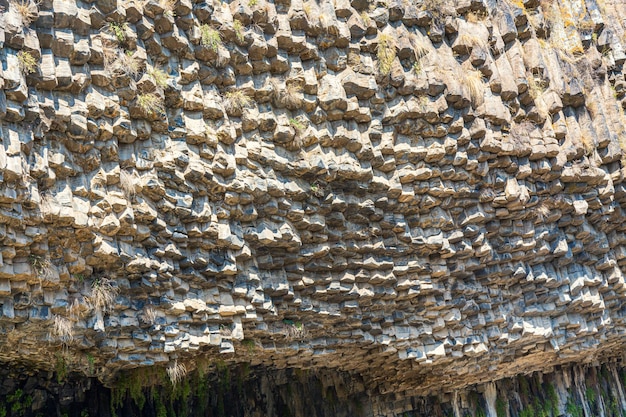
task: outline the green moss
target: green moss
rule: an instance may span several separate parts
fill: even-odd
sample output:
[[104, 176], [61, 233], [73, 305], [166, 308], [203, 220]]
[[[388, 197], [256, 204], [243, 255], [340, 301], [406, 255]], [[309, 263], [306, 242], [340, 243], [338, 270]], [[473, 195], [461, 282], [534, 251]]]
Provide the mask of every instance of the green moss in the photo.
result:
[[529, 397], [530, 393], [530, 389], [528, 381], [524, 375], [519, 375], [518, 377], [519, 389], [521, 393], [524, 398], [522, 399], [526, 399]]
[[197, 407], [199, 415], [204, 415], [208, 399], [208, 377], [201, 375], [198, 371], [194, 375], [194, 379], [195, 395], [197, 399]]
[[159, 395], [156, 395], [155, 400], [155, 407], [156, 417], [167, 417], [167, 410], [162, 401]]
[[481, 404], [480, 398], [477, 392], [470, 392], [469, 396], [468, 394], [468, 399], [470, 403], [474, 409], [474, 417], [486, 417], [486, 414]]
[[497, 417], [506, 417], [507, 415], [507, 406], [504, 400], [499, 397], [496, 400], [496, 411]]
[[89, 373], [93, 375], [95, 371], [95, 359], [93, 355], [89, 354], [87, 354], [88, 369]]
[[587, 388], [585, 392], [585, 396], [590, 405], [591, 408], [595, 408], [596, 402], [597, 404], [597, 396], [596, 392], [593, 388], [589, 387], [590, 388]]
[[256, 349], [256, 345], [254, 341], [250, 339], [245, 339], [242, 341], [242, 345], [247, 349], [248, 353], [253, 353]]
[[55, 364], [55, 369], [57, 381], [59, 384], [64, 382], [67, 376], [68, 371], [67, 366], [66, 360], [65, 359], [61, 353], [57, 353], [55, 356], [56, 361]]
[[570, 417], [583, 417], [583, 411], [582, 407], [578, 403], [577, 405], [571, 397], [566, 405], [566, 409], [567, 415], [568, 413]]
[[529, 406], [525, 408], [520, 412], [519, 417], [536, 417], [535, 411], [533, 407], [534, 406]]
[[28, 395], [24, 396], [23, 390], [17, 389], [16, 391], [6, 397], [6, 405], [1, 403], [0, 410], [0, 417], [5, 417], [8, 411], [6, 406], [10, 406], [10, 415], [14, 417], [19, 416], [24, 416], [30, 409], [32, 405], [33, 401], [32, 396]]
[[131, 397], [133, 401], [141, 411], [143, 409], [146, 400], [143, 391], [140, 381], [133, 381], [133, 382], [128, 389]]

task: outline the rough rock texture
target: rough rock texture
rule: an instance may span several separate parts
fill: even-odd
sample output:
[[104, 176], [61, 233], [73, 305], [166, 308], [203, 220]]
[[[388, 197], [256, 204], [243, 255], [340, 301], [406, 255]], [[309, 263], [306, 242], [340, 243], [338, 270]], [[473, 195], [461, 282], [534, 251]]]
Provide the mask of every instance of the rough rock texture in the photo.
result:
[[404, 397], [449, 392], [474, 384], [574, 363], [601, 363], [620, 355], [626, 341], [624, 262], [626, 190], [621, 159], [624, 137], [624, 4], [619, 1], [438, 1], [406, 2], [245, 0], [219, 3], [44, 0], [40, 3], [4, 2], [0, 21], [0, 137], [0, 332], [0, 361], [25, 363], [32, 369], [81, 372], [112, 386], [122, 370], [146, 367], [164, 367], [173, 375], [194, 369], [198, 358], [273, 368], [333, 369], [359, 376], [367, 387]]

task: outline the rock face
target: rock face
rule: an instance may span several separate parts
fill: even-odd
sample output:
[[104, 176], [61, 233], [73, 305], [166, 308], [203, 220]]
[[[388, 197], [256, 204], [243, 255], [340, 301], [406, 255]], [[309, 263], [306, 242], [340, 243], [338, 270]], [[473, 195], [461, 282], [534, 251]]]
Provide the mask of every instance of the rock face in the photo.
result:
[[[583, 363], [600, 365], [619, 357], [626, 343], [625, 221], [626, 195], [622, 157], [625, 148], [624, 3], [599, 1], [427, 0], [408, 2], [238, 0], [230, 2], [75, 0], [16, 1], [2, 3], [0, 95], [0, 361], [37, 370], [95, 378], [111, 387], [130, 369], [165, 369], [173, 382], [203, 362], [247, 363], [256, 369], [332, 369], [358, 378], [371, 396], [393, 394], [399, 398], [451, 393], [476, 384]], [[491, 385], [484, 385], [485, 398], [493, 398]]]

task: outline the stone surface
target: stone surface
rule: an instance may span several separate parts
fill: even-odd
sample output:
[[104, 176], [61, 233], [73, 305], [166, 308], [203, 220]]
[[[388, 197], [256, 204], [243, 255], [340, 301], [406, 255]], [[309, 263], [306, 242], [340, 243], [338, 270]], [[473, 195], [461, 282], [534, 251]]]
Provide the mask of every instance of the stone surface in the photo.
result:
[[[333, 2], [259, 2], [203, 3], [150, 1], [140, 4], [104, 0], [90, 3], [60, 1], [33, 3], [38, 20], [24, 23], [11, 3], [1, 17], [0, 128], [0, 361], [51, 371], [60, 347], [74, 369], [112, 386], [121, 370], [186, 363], [192, 369], [195, 356], [281, 369], [334, 369], [358, 375], [369, 388], [403, 397], [451, 392], [475, 384], [575, 363], [598, 363], [620, 355], [626, 342], [623, 303], [626, 292], [625, 271], [624, 98], [623, 4], [617, 1], [599, 8], [593, 1], [539, 6], [538, 2], [462, 2], [436, 11], [402, 3]], [[30, 72], [24, 68], [24, 53], [39, 64]], [[75, 359], [89, 356], [93, 362], [90, 372]]]

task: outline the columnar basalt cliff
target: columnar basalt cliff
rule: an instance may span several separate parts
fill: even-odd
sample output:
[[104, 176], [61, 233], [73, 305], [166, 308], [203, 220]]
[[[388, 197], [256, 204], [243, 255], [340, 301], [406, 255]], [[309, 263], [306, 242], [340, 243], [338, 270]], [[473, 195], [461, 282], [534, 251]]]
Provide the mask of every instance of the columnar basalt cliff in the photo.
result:
[[[262, 393], [300, 375], [293, 387], [304, 397], [307, 377], [323, 385], [311, 390], [328, 398], [353, 398], [339, 407], [321, 406], [307, 415], [392, 415], [403, 412], [428, 415], [516, 416], [535, 406], [529, 415], [619, 415], [626, 405], [619, 373], [626, 340], [626, 211], [623, 161], [626, 140], [623, 1], [602, 0], [320, 0], [149, 1], [2, 0], [0, 19], [0, 189], [0, 360], [7, 365], [4, 403], [15, 404], [20, 374], [33, 373], [30, 384], [80, 402], [88, 389], [119, 388], [110, 397], [113, 411], [124, 404], [118, 392], [134, 396], [165, 376], [174, 389], [194, 374], [208, 375], [225, 392], [237, 383], [218, 377], [224, 369], [240, 369]], [[289, 415], [278, 408], [297, 407], [283, 399], [254, 412], [254, 393], [230, 415]], [[37, 413], [47, 402], [41, 399], [10, 413]], [[540, 414], [531, 393], [550, 406]], [[151, 400], [146, 416], [163, 411]]]

